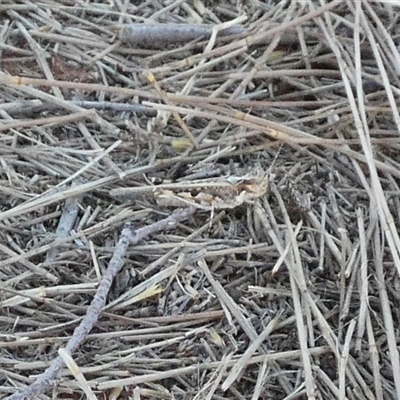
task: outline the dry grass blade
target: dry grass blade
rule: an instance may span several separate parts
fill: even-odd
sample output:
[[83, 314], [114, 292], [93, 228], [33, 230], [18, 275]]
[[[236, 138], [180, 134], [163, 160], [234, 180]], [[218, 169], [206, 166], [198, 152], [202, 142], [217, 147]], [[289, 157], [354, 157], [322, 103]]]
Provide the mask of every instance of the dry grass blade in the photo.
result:
[[248, 361], [251, 357], [258, 349], [267, 338], [273, 331], [276, 327], [279, 319], [280, 318], [276, 317], [272, 320], [271, 320], [264, 330], [257, 338], [248, 348], [246, 351], [233, 367], [229, 373], [227, 377], [223, 383], [221, 388], [225, 391], [231, 386], [233, 382], [239, 378], [239, 375], [243, 373]]
[[61, 348], [58, 351], [60, 356], [63, 360], [66, 365], [78, 382], [79, 385], [86, 395], [89, 400], [98, 400], [89, 386], [84, 376], [75, 362], [69, 353], [65, 349]]

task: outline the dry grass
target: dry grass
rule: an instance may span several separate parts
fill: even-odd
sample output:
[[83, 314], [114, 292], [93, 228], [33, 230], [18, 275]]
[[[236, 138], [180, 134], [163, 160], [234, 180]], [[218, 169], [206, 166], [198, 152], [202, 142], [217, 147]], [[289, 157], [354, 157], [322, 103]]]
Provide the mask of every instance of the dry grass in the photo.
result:
[[[292, 1], [84, 1], [6, 1], [0, 3], [0, 309], [0, 398], [6, 397], [31, 384], [59, 354], [66, 365], [42, 398], [89, 399], [400, 399], [399, 327], [400, 221], [400, 121], [399, 108], [400, 34], [397, 1]], [[71, 354], [63, 349], [86, 313], [117, 246], [124, 224], [140, 229], [166, 217], [178, 206], [190, 204], [190, 197], [210, 202], [180, 224], [127, 249], [125, 266], [114, 281], [103, 312], [83, 344]], [[127, 43], [126, 23], [205, 24], [213, 27], [208, 40], [171, 40], [175, 43]], [[224, 28], [236, 33], [235, 37], [218, 35]]]

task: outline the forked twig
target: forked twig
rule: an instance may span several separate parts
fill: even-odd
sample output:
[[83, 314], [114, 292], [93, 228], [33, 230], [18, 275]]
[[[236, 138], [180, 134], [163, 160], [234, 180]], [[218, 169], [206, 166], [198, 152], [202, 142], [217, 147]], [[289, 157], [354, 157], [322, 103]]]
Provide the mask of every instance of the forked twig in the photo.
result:
[[[134, 245], [147, 238], [152, 234], [170, 229], [176, 226], [178, 222], [185, 220], [195, 213], [196, 208], [186, 208], [177, 210], [167, 217], [150, 225], [140, 228], [133, 232], [129, 225], [122, 230], [121, 237], [116, 247], [107, 269], [100, 282], [96, 293], [88, 309], [86, 314], [65, 347], [65, 351], [70, 354], [78, 348], [90, 332], [97, 321], [105, 305], [107, 296], [113, 281], [115, 277], [122, 268], [124, 264], [124, 258], [129, 245]], [[4, 399], [6, 400], [18, 400], [31, 399], [45, 392], [53, 383], [64, 363], [62, 358], [59, 355], [51, 364], [47, 370], [35, 380], [32, 384], [20, 391]]]

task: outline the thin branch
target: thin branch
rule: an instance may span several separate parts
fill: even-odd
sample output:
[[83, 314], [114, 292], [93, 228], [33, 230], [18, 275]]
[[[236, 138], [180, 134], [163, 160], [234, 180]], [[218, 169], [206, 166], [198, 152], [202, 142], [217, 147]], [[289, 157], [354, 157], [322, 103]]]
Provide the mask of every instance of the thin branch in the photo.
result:
[[[188, 208], [184, 209], [178, 209], [166, 218], [147, 226], [138, 229], [132, 232], [131, 228], [127, 225], [122, 231], [120, 240], [116, 246], [115, 250], [108, 267], [100, 282], [96, 293], [91, 304], [88, 308], [86, 314], [65, 347], [65, 351], [69, 354], [73, 353], [83, 342], [98, 320], [105, 305], [107, 296], [113, 281], [118, 272], [122, 269], [126, 252], [129, 245], [135, 245], [144, 240], [154, 233], [167, 230], [175, 227], [178, 222], [185, 220], [195, 213], [195, 208]], [[31, 399], [45, 392], [48, 388], [52, 386], [59, 372], [64, 364], [63, 358], [59, 355], [51, 364], [49, 368], [41, 375], [29, 386], [18, 392], [4, 399], [5, 400], [18, 400]]]
[[[155, 24], [151, 25], [147, 24], [127, 24], [121, 28], [119, 37], [123, 42], [144, 47], [151, 47], [164, 46], [168, 44], [177, 44], [186, 43], [198, 39], [208, 39], [212, 36], [213, 26], [211, 25], [187, 24]], [[237, 35], [241, 35], [247, 30], [242, 26], [233, 26], [222, 30], [218, 33], [220, 36]]]
[[[80, 195], [78, 196], [66, 199], [65, 203], [55, 234], [55, 239], [62, 239], [67, 237], [72, 229], [75, 223], [79, 210], [79, 202], [84, 196]], [[55, 246], [51, 249], [50, 249], [42, 266], [42, 267], [50, 265], [54, 260], [59, 250]]]
[[[64, 102], [67, 104], [75, 105], [82, 108], [88, 109], [105, 110], [109, 110], [117, 112], [132, 112], [152, 117], [156, 116], [157, 112], [151, 108], [143, 106], [140, 104], [103, 101], [82, 101], [72, 100]], [[0, 110], [6, 111], [10, 114], [17, 115], [30, 115], [37, 114], [44, 111], [51, 111], [60, 109], [60, 105], [48, 102], [43, 102], [37, 99], [33, 100], [20, 100], [4, 104], [0, 104]]]

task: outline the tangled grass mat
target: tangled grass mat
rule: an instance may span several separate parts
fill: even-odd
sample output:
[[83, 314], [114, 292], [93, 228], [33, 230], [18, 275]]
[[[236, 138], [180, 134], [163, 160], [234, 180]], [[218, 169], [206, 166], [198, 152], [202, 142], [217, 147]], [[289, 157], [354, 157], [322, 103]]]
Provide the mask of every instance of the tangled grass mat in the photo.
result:
[[171, 1], [0, 1], [0, 398], [14, 400], [27, 398], [56, 399], [275, 399], [400, 399], [399, 327], [400, 243], [398, 232], [400, 201], [399, 135], [400, 51], [399, 5], [398, 1], [209, 1], [205, 0]]

